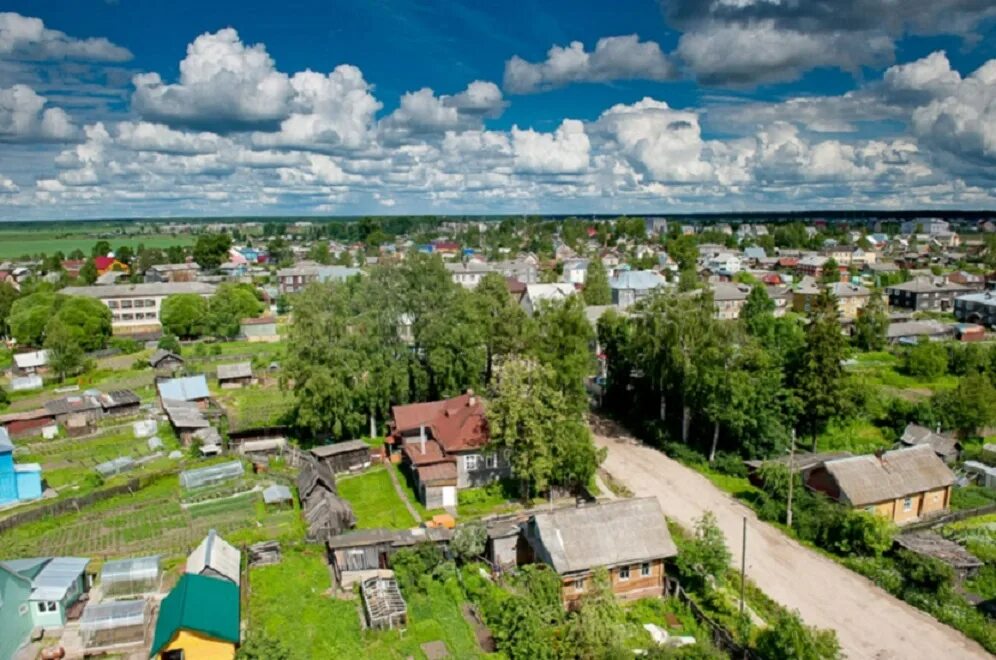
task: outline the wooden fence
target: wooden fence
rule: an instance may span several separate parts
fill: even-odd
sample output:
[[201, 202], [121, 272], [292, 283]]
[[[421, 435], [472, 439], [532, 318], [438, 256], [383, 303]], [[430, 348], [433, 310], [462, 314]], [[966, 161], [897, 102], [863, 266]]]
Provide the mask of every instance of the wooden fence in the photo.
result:
[[696, 620], [710, 630], [713, 645], [725, 652], [732, 658], [738, 660], [760, 660], [758, 656], [748, 648], [741, 645], [737, 642], [730, 631], [707, 615], [697, 603], [680, 585], [676, 580], [668, 578], [668, 593], [682, 602], [687, 604]]
[[904, 525], [902, 528], [903, 533], [930, 528], [945, 524], [962, 520], [980, 515], [996, 512], [996, 503], [979, 507], [955, 511], [942, 515], [932, 517]]

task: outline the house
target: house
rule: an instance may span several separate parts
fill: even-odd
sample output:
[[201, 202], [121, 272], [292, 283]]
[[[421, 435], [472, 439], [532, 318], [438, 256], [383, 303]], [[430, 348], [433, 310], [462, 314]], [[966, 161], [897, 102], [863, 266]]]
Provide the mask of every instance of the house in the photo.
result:
[[98, 277], [112, 271], [120, 272], [126, 274], [130, 272], [129, 266], [112, 256], [98, 256], [93, 259], [97, 271]]
[[800, 275], [808, 275], [814, 277], [819, 277], [822, 275], [824, 266], [830, 260], [826, 257], [817, 255], [807, 255], [797, 261], [795, 267], [797, 271]]
[[246, 361], [233, 364], [219, 365], [216, 372], [219, 386], [224, 389], [230, 389], [239, 388], [245, 385], [252, 384], [254, 380], [251, 362]]
[[590, 261], [586, 259], [571, 259], [563, 262], [562, 278], [562, 282], [573, 285], [582, 286], [586, 283], [587, 269]]
[[88, 391], [80, 395], [73, 395], [45, 402], [43, 406], [52, 416], [57, 424], [65, 425], [71, 416], [80, 415], [88, 422], [95, 422], [103, 417], [103, 409], [97, 397], [101, 393]]
[[296, 484], [304, 518], [308, 528], [308, 538], [315, 541], [338, 535], [355, 526], [356, 519], [348, 502], [338, 496], [334, 473], [330, 465], [324, 463], [309, 455], [305, 455], [297, 479]]
[[196, 281], [200, 273], [200, 266], [194, 262], [189, 263], [171, 264], [160, 264], [151, 266], [144, 274], [144, 282], [149, 283], [180, 282], [192, 282]]
[[954, 326], [937, 321], [929, 320], [893, 322], [889, 324], [886, 334], [887, 341], [891, 344], [916, 344], [922, 336], [934, 341], [951, 337], [954, 330]]
[[451, 276], [453, 282], [469, 289], [475, 288], [487, 273], [495, 272], [492, 265], [486, 262], [474, 261], [467, 262], [445, 263], [444, 266]]
[[624, 308], [628, 308], [639, 300], [649, 295], [656, 289], [666, 284], [666, 279], [657, 272], [646, 270], [635, 271], [627, 270], [617, 270], [609, 280], [612, 304]]
[[240, 641], [240, 599], [239, 588], [229, 581], [187, 573], [182, 575], [176, 585], [161, 603], [149, 657], [161, 660], [233, 660]]
[[666, 218], [660, 217], [646, 217], [644, 220], [646, 235], [649, 237], [666, 235], [668, 230], [668, 222]]
[[136, 414], [140, 411], [141, 403], [140, 398], [133, 392], [129, 390], [116, 390], [109, 392], [100, 394], [97, 399], [102, 409], [103, 415], [112, 417]]
[[902, 222], [900, 229], [900, 233], [904, 235], [920, 234], [925, 233], [931, 235], [950, 233], [950, 223], [944, 220], [937, 218], [919, 218]]
[[149, 359], [149, 364], [156, 372], [156, 376], [173, 376], [183, 368], [184, 362], [183, 358], [179, 355], [170, 351], [160, 348], [153, 352]]
[[722, 252], [708, 259], [706, 263], [706, 268], [713, 273], [721, 275], [725, 277], [731, 277], [742, 270], [742, 263], [741, 259], [738, 255], [727, 252]]
[[908, 309], [915, 311], [935, 311], [944, 312], [951, 311], [954, 306], [954, 299], [961, 295], [973, 292], [973, 287], [937, 278], [935, 279], [918, 279], [887, 287], [886, 291], [890, 307]]
[[85, 264], [85, 260], [79, 259], [67, 259], [62, 262], [62, 267], [66, 274], [67, 278], [72, 279], [78, 278], [81, 270]]
[[526, 292], [522, 299], [521, 305], [528, 314], [532, 316], [542, 303], [562, 302], [576, 293], [576, 288], [572, 285], [564, 283], [543, 283], [541, 284], [526, 284]]
[[955, 476], [929, 445], [918, 445], [871, 455], [864, 455], [828, 461], [821, 467], [810, 472], [805, 482], [808, 488], [821, 492], [842, 504], [882, 516], [900, 525], [947, 510]]
[[909, 422], [899, 440], [900, 445], [909, 447], [921, 445], [929, 445], [938, 457], [948, 464], [952, 464], [958, 459], [961, 447], [956, 438], [944, 435], [922, 426]]
[[537, 513], [525, 524], [524, 537], [536, 560], [550, 566], [562, 579], [561, 597], [565, 607], [571, 608], [592, 585], [592, 573], [597, 567], [608, 570], [613, 593], [620, 599], [633, 599], [665, 595], [665, 560], [677, 556], [677, 549], [672, 539], [661, 506], [654, 497], [622, 500]]
[[198, 375], [161, 380], [157, 383], [157, 387], [161, 403], [166, 400], [194, 403], [202, 410], [206, 408], [210, 400], [210, 393], [206, 378], [202, 373]]
[[[850, 322], [856, 319], [860, 311], [867, 303], [872, 293], [869, 289], [860, 285], [843, 282], [836, 282], [825, 285], [836, 299], [839, 314], [842, 322]], [[808, 313], [813, 302], [821, 290], [819, 285], [809, 285], [800, 287], [793, 292], [793, 309], [798, 312]]]
[[185, 568], [186, 574], [200, 575], [229, 581], [237, 587], [241, 584], [241, 552], [222, 538], [212, 529], [188, 557]]
[[88, 558], [64, 557], [42, 557], [0, 561], [0, 658], [14, 658], [13, 652], [26, 641], [31, 630], [36, 627], [48, 630], [60, 630], [66, 626], [67, 621], [78, 618], [81, 612], [80, 602], [87, 593], [90, 585], [86, 570], [90, 562]]
[[346, 590], [368, 578], [382, 575], [389, 569], [391, 558], [399, 549], [412, 547], [422, 543], [431, 543], [438, 546], [446, 546], [452, 537], [453, 531], [445, 527], [416, 527], [411, 529], [399, 530], [377, 528], [352, 531], [337, 536], [329, 537], [326, 541], [328, 563], [332, 567], [336, 583]]
[[453, 507], [457, 504], [456, 491], [465, 488], [485, 485], [509, 474], [508, 460], [500, 453], [486, 450], [490, 439], [483, 404], [473, 391], [469, 390], [464, 395], [440, 401], [392, 407], [391, 435], [387, 442], [401, 450], [404, 462], [411, 474], [420, 499], [427, 508]]
[[13, 357], [13, 363], [12, 374], [16, 376], [21, 376], [41, 373], [47, 370], [49, 361], [49, 354], [48, 350], [40, 350], [36, 351], [14, 354]]
[[983, 325], [992, 328], [996, 327], [996, 291], [989, 291], [973, 293], [957, 297], [954, 301], [954, 315], [960, 322]]
[[361, 273], [360, 269], [341, 266], [327, 266], [305, 261], [298, 264], [293, 267], [278, 270], [277, 275], [279, 290], [281, 294], [297, 293], [313, 282], [344, 281]]
[[352, 440], [312, 448], [310, 452], [321, 463], [325, 464], [335, 473], [352, 472], [364, 469], [371, 464], [371, 447], [365, 442], [361, 440]]
[[716, 318], [722, 320], [737, 320], [751, 290], [751, 286], [745, 284], [729, 282], [714, 282], [710, 284], [712, 291]]
[[167, 282], [159, 283], [120, 284], [105, 286], [66, 287], [60, 291], [63, 295], [91, 297], [100, 300], [112, 311], [112, 331], [117, 335], [156, 335], [161, 333], [160, 313], [163, 300], [171, 295], [184, 294], [196, 294], [207, 298], [215, 292], [215, 285], [199, 282]]
[[0, 415], [0, 425], [8, 434], [11, 439], [17, 439], [41, 434], [45, 428], [56, 426], [54, 416], [43, 407], [28, 411]]
[[761, 247], [751, 246], [753, 247], [748, 247], [743, 250], [744, 254], [744, 260], [755, 265], [759, 263], [762, 260], [767, 258], [766, 251]]
[[6, 429], [0, 427], [0, 505], [40, 498], [42, 494], [41, 466], [36, 463], [16, 464], [13, 459], [14, 446]]
[[981, 291], [985, 289], [985, 276], [979, 275], [960, 270], [950, 274], [947, 277], [948, 281], [952, 283], [964, 286], [976, 291]]
[[277, 329], [275, 317], [264, 316], [266, 317], [241, 319], [239, 338], [251, 342], [266, 342], [270, 343], [279, 341], [280, 339]]

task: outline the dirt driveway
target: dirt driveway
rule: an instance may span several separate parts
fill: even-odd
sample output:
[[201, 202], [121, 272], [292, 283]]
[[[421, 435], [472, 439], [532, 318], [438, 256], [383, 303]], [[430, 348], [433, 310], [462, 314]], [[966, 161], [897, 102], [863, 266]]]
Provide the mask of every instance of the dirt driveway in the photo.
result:
[[844, 652], [849, 659], [868, 658], [884, 660], [978, 658], [990, 657], [981, 646], [953, 629], [893, 597], [864, 578], [791, 540], [775, 528], [757, 519], [753, 512], [694, 471], [605, 424], [600, 424], [595, 433], [596, 444], [608, 448], [608, 456], [602, 467], [637, 496], [656, 496], [666, 514], [689, 528], [707, 510], [713, 510], [739, 567], [743, 517], [747, 515], [747, 575], [767, 594], [781, 604], [799, 611], [806, 623], [836, 630]]

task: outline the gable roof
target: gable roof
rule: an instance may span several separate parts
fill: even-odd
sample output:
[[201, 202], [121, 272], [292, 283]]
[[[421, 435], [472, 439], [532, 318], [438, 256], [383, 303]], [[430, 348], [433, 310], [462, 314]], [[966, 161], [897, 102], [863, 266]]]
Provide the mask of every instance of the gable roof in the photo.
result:
[[862, 455], [825, 462], [825, 469], [835, 480], [842, 496], [854, 506], [863, 506], [951, 485], [955, 480], [955, 476], [928, 444], [909, 447], [885, 452], [879, 457], [875, 455]]
[[554, 570], [562, 574], [674, 556], [678, 552], [669, 532], [663, 512], [655, 497], [614, 501], [595, 505], [563, 509], [536, 514], [533, 519], [537, 539], [547, 554]]
[[40, 571], [32, 578], [32, 590], [30, 599], [34, 601], [61, 601], [78, 578], [83, 574], [90, 562], [89, 558], [65, 557], [57, 557], [49, 560]]
[[181, 356], [171, 351], [164, 349], [158, 349], [149, 357], [149, 362], [151, 366], [156, 367], [158, 364], [167, 359], [172, 359], [182, 363], [183, 359]]
[[241, 378], [250, 378], [253, 376], [251, 363], [248, 361], [238, 363], [222, 365], [217, 366], [217, 377], [219, 380]]
[[241, 555], [237, 549], [222, 538], [212, 529], [187, 559], [186, 572], [191, 574], [204, 575], [207, 570], [231, 581], [236, 585], [240, 584]]
[[361, 451], [370, 452], [370, 446], [362, 440], [355, 439], [350, 441], [338, 442], [314, 447], [309, 450], [311, 454], [321, 459], [345, 453], [356, 451]]
[[37, 351], [14, 354], [13, 359], [15, 364], [19, 369], [34, 368], [42, 367], [47, 365], [49, 360], [49, 350], [39, 350]]
[[227, 581], [188, 573], [181, 576], [177, 584], [161, 603], [149, 657], [154, 657], [168, 645], [181, 629], [196, 632], [211, 638], [238, 645], [240, 638], [240, 614], [239, 591], [236, 585]]
[[184, 401], [192, 401], [211, 397], [205, 376], [202, 374], [192, 376], [164, 380], [158, 383], [158, 389], [160, 396], [163, 400]]
[[396, 431], [401, 432], [414, 430], [423, 425], [430, 429], [433, 437], [446, 452], [459, 451], [481, 447], [487, 444], [489, 436], [483, 405], [478, 397], [469, 392], [456, 397], [434, 402], [395, 406], [391, 409]]
[[101, 409], [101, 406], [96, 397], [86, 394], [69, 396], [54, 400], [45, 402], [43, 406], [51, 415], [59, 415], [75, 413]]
[[952, 456], [957, 454], [958, 448], [956, 439], [937, 433], [928, 428], [915, 424], [911, 423], [906, 426], [900, 440], [901, 444], [909, 446], [926, 445], [931, 447], [938, 456]]

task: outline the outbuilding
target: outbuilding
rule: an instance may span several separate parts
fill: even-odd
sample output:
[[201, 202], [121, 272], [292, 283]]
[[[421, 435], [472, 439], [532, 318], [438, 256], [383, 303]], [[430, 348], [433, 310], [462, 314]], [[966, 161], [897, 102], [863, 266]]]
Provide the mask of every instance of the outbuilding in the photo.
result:
[[335, 473], [353, 472], [361, 470], [371, 465], [371, 448], [367, 443], [361, 440], [351, 440], [344, 442], [336, 443], [312, 448], [310, 452], [322, 463], [328, 466]]
[[222, 365], [217, 366], [217, 378], [220, 387], [224, 389], [231, 389], [238, 388], [253, 383], [253, 375], [251, 363], [247, 361], [238, 363]]

